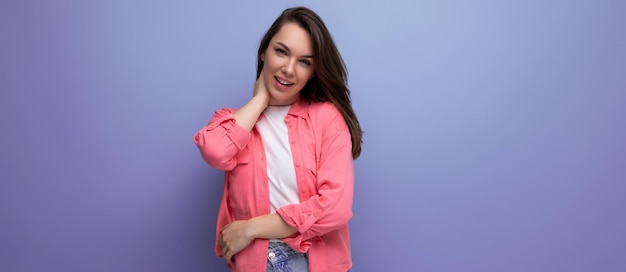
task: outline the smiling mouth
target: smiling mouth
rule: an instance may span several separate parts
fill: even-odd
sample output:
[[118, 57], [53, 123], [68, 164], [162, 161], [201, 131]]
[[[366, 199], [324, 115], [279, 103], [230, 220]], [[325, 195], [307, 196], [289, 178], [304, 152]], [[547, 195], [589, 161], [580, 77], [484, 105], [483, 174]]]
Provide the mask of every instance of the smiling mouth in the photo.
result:
[[286, 81], [284, 81], [275, 76], [275, 78], [279, 84], [283, 85], [284, 86], [289, 86], [294, 85], [294, 83], [290, 83]]

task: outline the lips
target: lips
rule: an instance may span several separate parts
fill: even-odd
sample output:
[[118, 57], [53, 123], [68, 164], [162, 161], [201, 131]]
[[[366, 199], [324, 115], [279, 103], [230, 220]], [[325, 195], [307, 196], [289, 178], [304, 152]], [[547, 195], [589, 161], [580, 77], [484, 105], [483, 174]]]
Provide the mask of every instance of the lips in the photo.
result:
[[284, 80], [276, 76], [275, 77], [276, 81], [281, 85], [286, 86], [290, 86], [294, 85], [294, 83]]

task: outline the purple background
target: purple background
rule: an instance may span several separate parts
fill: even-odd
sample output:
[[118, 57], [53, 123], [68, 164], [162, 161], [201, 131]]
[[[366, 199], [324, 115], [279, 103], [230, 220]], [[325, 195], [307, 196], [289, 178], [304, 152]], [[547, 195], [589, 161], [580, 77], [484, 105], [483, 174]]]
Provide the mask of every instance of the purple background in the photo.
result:
[[365, 131], [362, 157], [356, 161], [356, 191], [352, 229], [354, 271], [626, 271], [626, 4], [622, 1], [304, 1], [111, 1], [1, 1], [0, 6], [0, 122], [2, 129], [0, 145], [0, 271], [227, 271], [223, 261], [213, 255], [215, 222], [223, 175], [203, 163], [191, 136], [206, 123], [216, 108], [241, 106], [251, 94], [255, 71], [255, 53], [261, 36], [282, 9], [301, 3], [313, 8], [325, 19], [349, 68], [354, 106]]

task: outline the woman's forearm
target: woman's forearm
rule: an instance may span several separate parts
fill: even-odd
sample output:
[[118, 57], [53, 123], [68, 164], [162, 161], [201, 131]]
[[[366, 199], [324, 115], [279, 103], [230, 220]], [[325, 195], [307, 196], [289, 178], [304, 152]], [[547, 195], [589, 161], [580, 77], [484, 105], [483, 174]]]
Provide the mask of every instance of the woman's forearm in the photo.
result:
[[271, 239], [276, 239], [289, 237], [293, 236], [298, 232], [295, 228], [289, 225], [276, 213], [272, 213], [267, 215], [259, 216], [248, 220], [249, 226], [250, 235], [254, 238]]

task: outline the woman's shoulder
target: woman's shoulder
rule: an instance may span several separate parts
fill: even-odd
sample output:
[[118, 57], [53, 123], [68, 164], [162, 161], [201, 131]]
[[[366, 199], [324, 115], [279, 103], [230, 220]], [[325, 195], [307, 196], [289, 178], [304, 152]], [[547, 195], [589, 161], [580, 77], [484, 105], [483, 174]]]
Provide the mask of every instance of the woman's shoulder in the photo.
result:
[[332, 128], [331, 131], [347, 131], [347, 127], [343, 116], [337, 106], [331, 102], [310, 102], [308, 105], [308, 115], [311, 121], [315, 127], [320, 128], [325, 131], [326, 130]]
[[308, 105], [308, 111], [310, 115], [317, 117], [323, 117], [334, 118], [337, 116], [341, 116], [341, 114], [336, 106], [331, 102], [326, 101], [324, 102], [310, 102]]

